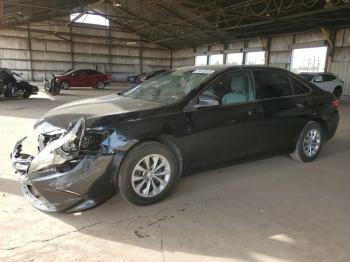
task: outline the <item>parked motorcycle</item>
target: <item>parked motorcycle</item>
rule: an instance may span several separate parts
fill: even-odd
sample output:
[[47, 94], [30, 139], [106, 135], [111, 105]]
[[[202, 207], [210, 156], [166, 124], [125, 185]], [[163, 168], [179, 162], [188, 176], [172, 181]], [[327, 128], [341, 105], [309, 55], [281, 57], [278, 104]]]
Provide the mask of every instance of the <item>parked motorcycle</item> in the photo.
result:
[[17, 97], [28, 98], [32, 95], [38, 93], [38, 87], [30, 84], [28, 82], [24, 81], [17, 81], [15, 77], [14, 76], [20, 77], [21, 79], [21, 75], [11, 71], [11, 70], [4, 68], [0, 68], [0, 97], [3, 96], [8, 98], [13, 97]]
[[60, 93], [61, 89], [60, 85], [59, 84], [56, 80], [56, 78], [54, 74], [52, 74], [52, 79], [48, 80], [49, 81], [44, 81], [44, 88], [46, 92], [51, 94], [52, 95], [58, 95]]

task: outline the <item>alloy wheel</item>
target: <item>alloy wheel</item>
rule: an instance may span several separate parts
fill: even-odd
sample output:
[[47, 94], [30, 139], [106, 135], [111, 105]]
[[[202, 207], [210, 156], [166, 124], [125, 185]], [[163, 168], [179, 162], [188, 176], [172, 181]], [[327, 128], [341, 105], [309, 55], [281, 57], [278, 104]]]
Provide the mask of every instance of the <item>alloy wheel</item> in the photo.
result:
[[132, 186], [134, 190], [139, 196], [147, 198], [156, 196], [162, 192], [167, 186], [170, 180], [171, 174], [171, 168], [168, 160], [164, 156], [157, 154], [151, 154], [142, 158], [136, 165], [133, 170], [131, 178]]
[[312, 157], [316, 155], [320, 147], [321, 143], [321, 134], [319, 130], [317, 129], [312, 129], [308, 131], [304, 139], [303, 144], [303, 148], [304, 152], [308, 157]]
[[97, 85], [98, 90], [99, 89], [103, 89], [104, 87], [104, 83], [102, 82], [98, 82]]
[[68, 82], [64, 81], [62, 84], [62, 89], [68, 89], [69, 87], [69, 86]]

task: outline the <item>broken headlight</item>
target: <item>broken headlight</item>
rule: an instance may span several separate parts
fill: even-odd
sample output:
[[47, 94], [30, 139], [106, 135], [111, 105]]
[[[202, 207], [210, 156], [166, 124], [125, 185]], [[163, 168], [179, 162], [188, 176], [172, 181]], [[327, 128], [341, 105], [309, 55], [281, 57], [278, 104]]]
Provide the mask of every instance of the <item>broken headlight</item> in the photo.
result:
[[28, 171], [29, 173], [41, 170], [47, 168], [65, 163], [67, 160], [71, 160], [79, 154], [79, 150], [82, 139], [84, 135], [85, 129], [85, 118], [80, 118], [77, 122], [73, 127], [68, 129], [67, 133], [63, 134], [57, 139], [50, 142], [39, 153], [32, 161]]
[[85, 130], [85, 118], [80, 118], [74, 126], [71, 122], [70, 124], [67, 133], [63, 135], [59, 139], [59, 140], [63, 140], [64, 143], [59, 147], [55, 149], [55, 153], [69, 160], [75, 157], [79, 154], [81, 144], [84, 136]]

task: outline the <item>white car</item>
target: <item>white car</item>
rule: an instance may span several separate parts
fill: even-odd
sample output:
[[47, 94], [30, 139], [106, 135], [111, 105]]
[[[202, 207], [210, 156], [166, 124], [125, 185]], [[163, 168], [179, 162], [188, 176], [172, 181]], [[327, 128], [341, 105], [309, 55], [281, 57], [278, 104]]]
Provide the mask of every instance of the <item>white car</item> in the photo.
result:
[[299, 74], [299, 75], [311, 82], [320, 88], [328, 92], [332, 93], [339, 99], [342, 93], [344, 84], [344, 81], [340, 79], [335, 75], [331, 73], [319, 73], [303, 72]]

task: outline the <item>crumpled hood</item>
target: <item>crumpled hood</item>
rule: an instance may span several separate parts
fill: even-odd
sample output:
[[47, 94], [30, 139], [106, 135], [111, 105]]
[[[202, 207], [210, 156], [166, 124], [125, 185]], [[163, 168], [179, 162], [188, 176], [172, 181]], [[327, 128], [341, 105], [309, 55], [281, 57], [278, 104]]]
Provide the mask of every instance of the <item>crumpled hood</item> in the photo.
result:
[[[124, 114], [158, 108], [162, 106], [160, 103], [152, 102], [115, 95], [110, 95], [94, 98], [81, 100], [65, 104], [49, 111], [41, 118], [37, 122], [34, 127], [35, 128], [45, 122], [47, 122], [52, 125], [63, 129], [67, 128], [70, 122], [76, 122], [81, 117], [86, 117], [87, 127], [91, 127], [96, 120], [102, 117], [109, 116], [124, 115]], [[124, 121], [125, 117], [123, 117]]]

